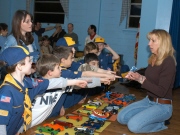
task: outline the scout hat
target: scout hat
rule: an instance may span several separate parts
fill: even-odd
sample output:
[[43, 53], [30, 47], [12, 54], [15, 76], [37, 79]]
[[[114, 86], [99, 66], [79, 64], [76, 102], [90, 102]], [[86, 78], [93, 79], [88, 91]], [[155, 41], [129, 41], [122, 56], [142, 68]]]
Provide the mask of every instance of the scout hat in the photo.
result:
[[75, 43], [75, 41], [70, 37], [65, 37], [61, 38], [57, 41], [56, 46], [62, 46], [71, 47], [75, 47], [79, 46], [79, 45]]
[[3, 51], [0, 55], [0, 61], [4, 61], [7, 65], [7, 66], [11, 66], [22, 60], [28, 56], [30, 55], [29, 51], [24, 48], [25, 47], [19, 46], [15, 46], [13, 47], [9, 47]]
[[94, 42], [97, 43], [102, 43], [106, 44], [105, 41], [105, 39], [101, 37], [96, 37], [98, 38], [95, 38]]

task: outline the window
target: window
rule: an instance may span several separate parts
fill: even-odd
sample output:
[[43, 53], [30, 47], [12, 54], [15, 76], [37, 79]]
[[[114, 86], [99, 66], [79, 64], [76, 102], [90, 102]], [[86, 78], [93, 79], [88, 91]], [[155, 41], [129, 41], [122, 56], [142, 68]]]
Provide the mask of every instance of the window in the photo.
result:
[[62, 6], [60, 2], [60, 0], [35, 0], [34, 11], [34, 20], [36, 21], [38, 20], [39, 22], [48, 23], [62, 23], [63, 25], [64, 21], [64, 18], [65, 14]]
[[142, 0], [130, 0], [130, 4], [129, 13], [127, 24], [128, 28], [138, 28], [139, 23], [141, 15], [141, 8]]

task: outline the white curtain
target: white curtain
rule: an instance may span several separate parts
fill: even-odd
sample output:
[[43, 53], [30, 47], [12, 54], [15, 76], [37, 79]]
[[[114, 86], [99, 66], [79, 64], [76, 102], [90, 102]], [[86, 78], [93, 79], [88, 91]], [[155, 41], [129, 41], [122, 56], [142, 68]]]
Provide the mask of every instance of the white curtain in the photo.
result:
[[60, 2], [64, 10], [65, 14], [68, 19], [69, 15], [69, 0], [60, 0]]
[[121, 10], [120, 23], [118, 24], [121, 24], [124, 19], [128, 14], [128, 12], [130, 5], [130, 0], [122, 0], [122, 6]]

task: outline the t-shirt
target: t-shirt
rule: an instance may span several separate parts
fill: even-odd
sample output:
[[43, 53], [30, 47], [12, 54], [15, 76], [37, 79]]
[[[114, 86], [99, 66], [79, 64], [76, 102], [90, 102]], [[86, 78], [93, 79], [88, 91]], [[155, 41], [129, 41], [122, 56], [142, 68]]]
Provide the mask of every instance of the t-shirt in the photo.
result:
[[66, 37], [70, 37], [74, 40], [77, 45], [78, 43], [78, 35], [76, 33], [72, 32], [73, 33], [67, 33], [63, 36]]
[[85, 45], [90, 42], [94, 42], [95, 38], [99, 37], [100, 36], [96, 34], [93, 38], [92, 40], [89, 35], [86, 37], [85, 41]]
[[38, 37], [42, 37], [42, 35], [45, 31], [45, 28], [40, 28], [37, 32], [37, 30], [34, 31]]
[[67, 85], [67, 80], [61, 77], [59, 78], [54, 78], [49, 80], [49, 84], [48, 89], [45, 93], [41, 95], [37, 95], [33, 101], [32, 106], [32, 118], [31, 127], [32, 127], [41, 123], [48, 118], [48, 117], [51, 113], [54, 107], [60, 98], [61, 96], [65, 91], [65, 89]]

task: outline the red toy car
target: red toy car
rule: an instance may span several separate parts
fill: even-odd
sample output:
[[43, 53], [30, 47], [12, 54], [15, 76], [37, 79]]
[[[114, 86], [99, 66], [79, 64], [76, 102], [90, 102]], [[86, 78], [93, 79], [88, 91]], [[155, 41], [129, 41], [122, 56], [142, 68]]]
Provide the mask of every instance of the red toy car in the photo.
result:
[[76, 115], [68, 114], [70, 115], [66, 115], [66, 119], [73, 119], [79, 122], [80, 121], [82, 120], [82, 116], [80, 115]]
[[67, 129], [68, 128], [72, 128], [73, 126], [73, 124], [72, 123], [59, 120], [54, 120], [53, 123], [56, 124], [63, 126]]

